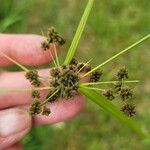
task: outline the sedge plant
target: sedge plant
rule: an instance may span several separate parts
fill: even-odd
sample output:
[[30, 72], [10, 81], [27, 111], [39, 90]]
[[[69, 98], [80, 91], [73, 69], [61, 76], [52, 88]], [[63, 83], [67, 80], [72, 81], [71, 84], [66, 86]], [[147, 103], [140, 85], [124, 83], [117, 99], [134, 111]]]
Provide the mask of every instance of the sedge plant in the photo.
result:
[[[90, 14], [94, 1], [95, 0], [88, 0], [88, 2], [78, 26], [74, 37], [63, 64], [60, 64], [56, 49], [56, 48], [64, 45], [66, 41], [64, 39], [56, 30], [54, 27], [49, 28], [47, 34], [46, 39], [41, 44], [43, 51], [49, 51], [49, 53], [53, 59], [54, 67], [50, 69], [48, 76], [40, 76], [37, 70], [30, 70], [5, 54], [6, 53], [0, 52], [0, 55], [17, 65], [25, 72], [25, 78], [30, 81], [34, 88], [26, 89], [1, 89], [0, 92], [22, 92], [24, 91], [31, 92], [33, 100], [28, 112], [32, 115], [36, 115], [40, 114], [48, 116], [51, 112], [50, 108], [48, 108], [46, 104], [55, 102], [61, 99], [69, 100], [77, 94], [80, 93], [84, 95], [95, 103], [100, 107], [118, 119], [122, 123], [127, 126], [140, 136], [140, 137], [145, 138], [147, 135], [137, 123], [131, 117], [136, 114], [135, 105], [132, 104], [130, 99], [134, 96], [133, 91], [129, 86], [129, 84], [138, 83], [140, 80], [129, 80], [128, 69], [125, 67], [120, 68], [116, 74], [116, 80], [112, 81], [102, 81], [101, 79], [103, 74], [102, 67], [109, 63], [121, 55], [131, 50], [136, 46], [150, 37], [150, 33], [141, 39], [118, 53], [95, 67], [90, 66], [90, 61], [82, 63], [73, 57], [75, 53], [88, 18]], [[40, 91], [42, 90], [48, 90], [47, 94], [44, 99], [41, 98]], [[120, 108], [111, 102], [116, 99], [120, 101], [122, 106]], [[103, 85], [110, 85], [110, 89], [103, 88]], [[53, 47], [53, 52], [49, 50]], [[42, 82], [44, 78], [46, 82]], [[85, 82], [81, 82], [85, 79], [86, 78]]]

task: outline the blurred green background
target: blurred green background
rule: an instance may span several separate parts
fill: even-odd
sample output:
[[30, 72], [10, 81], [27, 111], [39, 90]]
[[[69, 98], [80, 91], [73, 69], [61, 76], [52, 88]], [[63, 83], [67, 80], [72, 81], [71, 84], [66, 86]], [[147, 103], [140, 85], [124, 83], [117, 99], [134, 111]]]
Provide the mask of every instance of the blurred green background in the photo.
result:
[[[34, 128], [28, 136], [22, 142], [25, 150], [136, 150], [145, 150], [149, 148], [148, 143], [144, 145], [137, 136], [127, 128], [123, 126], [114, 118], [102, 110], [97, 106], [88, 100], [87, 101], [87, 107], [79, 116], [69, 121], [54, 125], [50, 125]], [[149, 0], [96, 0], [81, 41], [76, 54], [80, 61], [87, 61], [93, 57], [93, 66], [100, 63], [145, 35], [149, 33], [150, 29], [150, 16], [148, 12], [150, 8], [150, 4]], [[54, 26], [63, 34], [67, 41], [63, 51], [59, 54], [62, 61], [64, 56], [65, 56], [74, 34], [87, 1], [75, 0], [4, 0], [0, 0], [0, 31], [6, 33], [24, 33], [41, 34], [42, 29], [44, 32], [50, 26]], [[150, 131], [150, 75], [150, 52], [148, 48], [148, 40], [143, 43], [129, 52], [104, 67], [103, 69], [104, 73], [103, 80], [111, 80], [117, 67], [126, 65], [129, 69], [130, 75], [130, 79], [139, 79], [140, 83], [134, 89], [136, 93], [134, 101], [137, 105], [137, 115], [134, 119], [146, 130]]]

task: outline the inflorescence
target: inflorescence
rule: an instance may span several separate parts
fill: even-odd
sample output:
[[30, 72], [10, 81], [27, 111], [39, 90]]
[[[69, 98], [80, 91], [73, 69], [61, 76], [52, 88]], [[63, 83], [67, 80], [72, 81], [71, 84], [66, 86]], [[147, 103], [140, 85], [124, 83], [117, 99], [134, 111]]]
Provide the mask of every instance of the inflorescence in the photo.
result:
[[124, 67], [122, 68], [118, 71], [116, 76], [118, 81], [114, 83], [112, 88], [104, 91], [103, 94], [108, 100], [112, 100], [117, 98], [118, 99], [122, 100], [123, 105], [121, 109], [121, 111], [123, 111], [126, 115], [130, 116], [130, 117], [135, 115], [135, 106], [132, 105], [130, 101], [130, 98], [134, 97], [133, 96], [133, 92], [130, 87], [126, 86], [124, 82], [124, 79], [128, 79], [129, 77], [127, 68]]
[[[50, 103], [54, 102], [61, 98], [68, 100], [78, 94], [78, 90], [81, 83], [82, 77], [83, 74], [89, 72], [92, 68], [90, 64], [88, 63], [81, 63], [76, 60], [78, 59], [73, 58], [70, 63], [69, 65], [58, 65], [51, 69], [50, 68], [49, 74], [47, 77], [47, 86], [51, 87], [51, 89], [49, 89], [45, 98], [41, 98], [39, 90], [33, 90], [32, 93], [33, 102], [30, 108], [30, 113], [31, 115], [35, 115], [39, 114], [48, 116], [51, 112], [49, 107], [45, 106], [49, 103]], [[132, 105], [127, 103], [127, 100], [131, 98], [133, 94], [132, 90], [124, 84], [124, 80], [129, 78], [128, 77], [128, 72], [127, 68], [123, 67], [117, 73], [117, 82], [114, 83], [112, 87], [107, 90], [103, 90], [103, 95], [108, 98], [107, 99], [112, 101], [114, 99], [120, 97], [120, 98], [124, 104], [121, 109], [124, 113], [131, 117], [135, 114], [135, 106]], [[50, 50], [50, 45], [57, 46], [61, 46], [65, 44], [65, 41], [56, 30], [54, 27], [50, 27], [48, 31], [46, 40], [41, 43], [41, 46], [44, 52]], [[44, 84], [41, 79], [39, 75], [37, 70], [31, 70], [33, 71], [28, 71], [25, 76], [30, 82], [34, 87], [39, 87], [43, 85]], [[91, 73], [91, 74], [88, 78], [89, 81], [93, 83], [99, 82], [103, 74], [102, 70], [96, 70]], [[89, 85], [88, 88], [91, 88], [91, 85]]]
[[[51, 112], [50, 109], [45, 106], [49, 103], [54, 102], [61, 98], [68, 100], [69, 99], [75, 96], [78, 92], [79, 85], [81, 78], [81, 73], [85, 73], [91, 70], [91, 65], [89, 64], [80, 63], [74, 58], [73, 58], [69, 65], [56, 66], [50, 70], [49, 78], [48, 83], [47, 83], [49, 87], [52, 87], [48, 92], [44, 99], [42, 99], [40, 95], [40, 91], [36, 90], [33, 90], [32, 93], [33, 102], [30, 108], [30, 114], [33, 115], [40, 114], [48, 116]], [[54, 47], [55, 46], [57, 45], [61, 46], [65, 44], [65, 40], [60, 36], [54, 27], [52, 27], [48, 29], [47, 38], [44, 42], [41, 43], [41, 46], [44, 51], [48, 51], [52, 43]], [[39, 87], [44, 84], [41, 82], [40, 77], [38, 74], [37, 70], [31, 70], [33, 71], [28, 71], [25, 76], [31, 83], [34, 87]], [[98, 81], [103, 72], [99, 71], [94, 71], [90, 77], [90, 81], [94, 82]]]
[[65, 44], [65, 40], [63, 39], [61, 35], [60, 36], [54, 27], [52, 27], [48, 29], [47, 35], [47, 39], [41, 43], [41, 46], [44, 51], [48, 50], [50, 48], [50, 44], [53, 44], [54, 43], [60, 46], [64, 45]]

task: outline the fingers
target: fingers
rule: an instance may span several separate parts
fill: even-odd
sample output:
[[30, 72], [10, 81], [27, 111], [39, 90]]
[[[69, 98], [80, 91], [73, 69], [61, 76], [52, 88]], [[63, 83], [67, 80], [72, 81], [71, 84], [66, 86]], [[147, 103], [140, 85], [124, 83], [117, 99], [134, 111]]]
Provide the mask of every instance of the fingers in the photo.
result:
[[[20, 150], [22, 146], [18, 145], [13, 145], [18, 142], [30, 131], [31, 127], [31, 116], [29, 116], [29, 114], [26, 108], [27, 107], [16, 107], [18, 108], [5, 109], [7, 110], [0, 111], [0, 150], [8, 149], [11, 150]], [[84, 101], [82, 96], [80, 95], [79, 95], [74, 98], [67, 101], [63, 100], [60, 101], [49, 105], [48, 107], [50, 107], [52, 112], [49, 117], [46, 117], [38, 115], [33, 118], [35, 126], [36, 125], [47, 124], [51, 123], [50, 124], [59, 122], [70, 119], [76, 115], [80, 112], [84, 105]]]
[[[31, 88], [31, 83], [24, 77], [25, 73], [23, 72], [5, 72], [0, 75], [0, 90], [3, 89], [20, 89]], [[29, 92], [0, 92], [0, 109], [2, 109], [15, 106], [28, 104], [31, 103], [32, 98], [31, 95], [31, 91], [27, 91]], [[43, 69], [44, 70], [40, 70], [39, 73], [40, 75], [49, 74], [49, 70]], [[41, 95], [43, 97], [45, 92], [42, 92]]]
[[10, 108], [12, 109], [8, 109], [0, 111], [0, 150], [3, 150], [9, 147], [10, 147], [19, 141], [30, 131], [31, 127], [31, 118], [29, 114], [26, 109], [22, 108]]
[[[40, 115], [35, 117], [34, 119], [34, 123], [37, 124], [41, 124], [54, 123], [69, 119], [73, 117], [79, 113], [83, 108], [85, 103], [84, 101], [84, 97], [80, 95], [78, 95], [73, 98], [68, 100], [60, 100], [57, 102], [49, 104], [48, 107], [50, 107], [52, 113], [51, 113], [49, 117], [40, 116]], [[24, 72], [7, 72], [9, 73], [4, 73], [0, 75], [0, 89], [21, 88], [19, 89], [26, 88], [30, 88], [31, 86], [30, 82], [26, 80], [24, 76]], [[6, 93], [0, 93], [0, 109], [2, 109], [14, 106], [25, 105], [29, 105], [31, 102], [32, 101], [31, 92], [19, 92], [14, 93], [10, 92], [11, 93], [4, 92]], [[40, 75], [48, 74], [49, 70], [40, 70], [39, 73]], [[46, 93], [44, 91], [41, 93], [43, 97]]]
[[49, 109], [50, 107], [51, 113], [49, 116], [44, 116], [38, 115], [33, 118], [33, 121], [35, 125], [48, 124], [50, 123], [51, 124], [67, 120], [72, 118], [79, 114], [83, 109], [85, 105], [84, 97], [82, 95], [78, 95], [73, 98], [68, 100], [60, 100], [54, 103], [48, 104]]
[[[11, 58], [24, 65], [40, 65], [49, 62], [52, 58], [51, 59], [50, 54], [47, 50], [46, 52], [41, 49], [41, 43], [44, 39], [44, 37], [38, 35], [12, 34], [0, 34], [0, 51], [4, 52], [6, 54], [11, 57]], [[13, 64], [8, 60], [0, 55], [0, 66], [5, 66]], [[52, 48], [51, 46], [51, 50], [52, 52]]]

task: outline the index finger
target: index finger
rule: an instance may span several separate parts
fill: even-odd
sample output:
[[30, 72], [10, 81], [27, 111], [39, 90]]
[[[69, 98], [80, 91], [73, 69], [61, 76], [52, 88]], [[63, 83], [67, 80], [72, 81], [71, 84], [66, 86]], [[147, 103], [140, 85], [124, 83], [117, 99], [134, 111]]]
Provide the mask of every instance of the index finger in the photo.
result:
[[[43, 51], [41, 47], [41, 42], [46, 39], [42, 36], [29, 34], [0, 34], [0, 51], [4, 52], [7, 55], [21, 64], [26, 65], [35, 65], [33, 66], [44, 64], [52, 60], [50, 53], [47, 51]], [[0, 57], [0, 66], [7, 66], [12, 64], [12, 62], [1, 56]], [[52, 52], [52, 47], [50, 49]]]

